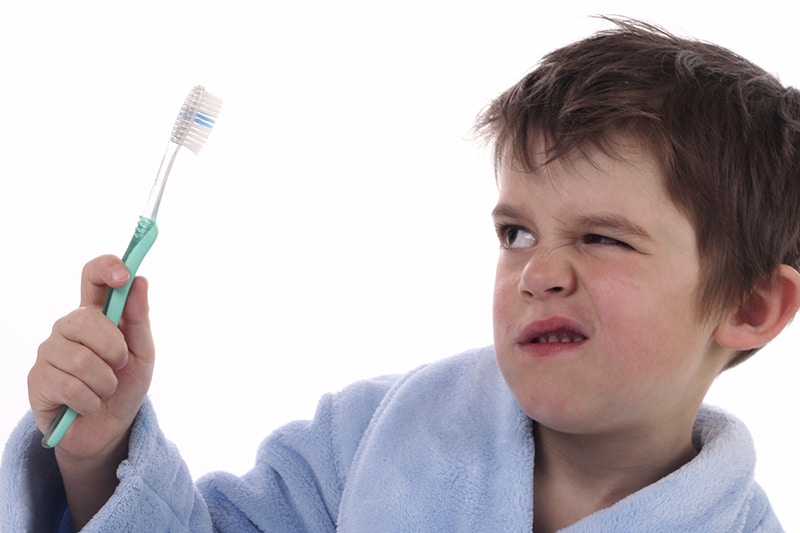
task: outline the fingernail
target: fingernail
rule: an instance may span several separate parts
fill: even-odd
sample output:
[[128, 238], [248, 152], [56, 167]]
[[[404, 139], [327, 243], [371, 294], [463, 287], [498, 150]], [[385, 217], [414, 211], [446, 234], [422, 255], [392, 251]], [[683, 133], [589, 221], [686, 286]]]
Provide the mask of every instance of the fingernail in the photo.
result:
[[110, 282], [124, 282], [128, 280], [130, 276], [128, 271], [126, 267], [122, 265], [117, 265], [111, 268], [110, 275]]

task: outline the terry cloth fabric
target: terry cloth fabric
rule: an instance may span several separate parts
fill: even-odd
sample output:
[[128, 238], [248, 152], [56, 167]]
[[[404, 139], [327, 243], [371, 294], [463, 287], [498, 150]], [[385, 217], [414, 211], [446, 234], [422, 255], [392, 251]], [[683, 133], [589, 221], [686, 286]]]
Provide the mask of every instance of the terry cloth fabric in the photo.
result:
[[[256, 467], [242, 478], [223, 473], [210, 474], [194, 484], [175, 447], [164, 438], [149, 402], [142, 408], [131, 433], [129, 458], [118, 467], [119, 486], [113, 496], [85, 528], [85, 532], [178, 532], [330, 532], [483, 531], [530, 532], [534, 517], [532, 472], [534, 457], [531, 421], [522, 413], [499, 373], [492, 348], [485, 348], [427, 365], [403, 377], [386, 377], [358, 383], [322, 399], [313, 420], [289, 424], [265, 440], [258, 451]], [[615, 504], [563, 529], [563, 533], [746, 532], [782, 532], [766, 497], [753, 478], [755, 456], [752, 441], [743, 424], [720, 410], [703, 406], [693, 432], [699, 455], [680, 469]], [[0, 473], [1, 528], [3, 532], [56, 531], [67, 509], [52, 451], [40, 448], [40, 435], [29, 414], [18, 426], [7, 445]]]

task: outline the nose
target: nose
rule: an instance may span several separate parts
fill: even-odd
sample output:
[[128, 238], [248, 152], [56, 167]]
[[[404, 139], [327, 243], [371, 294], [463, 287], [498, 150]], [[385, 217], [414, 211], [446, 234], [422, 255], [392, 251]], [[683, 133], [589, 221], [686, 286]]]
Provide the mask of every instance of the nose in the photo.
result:
[[577, 277], [573, 266], [566, 256], [555, 252], [546, 252], [539, 250], [533, 254], [525, 265], [520, 277], [519, 290], [523, 296], [541, 300], [556, 296], [566, 296], [574, 292], [577, 285]]

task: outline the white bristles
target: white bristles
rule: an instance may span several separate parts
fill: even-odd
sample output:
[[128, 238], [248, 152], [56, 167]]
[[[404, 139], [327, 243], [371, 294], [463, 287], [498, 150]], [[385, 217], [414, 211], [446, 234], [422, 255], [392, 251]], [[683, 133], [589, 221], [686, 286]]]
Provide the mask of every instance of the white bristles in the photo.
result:
[[212, 95], [208, 94], [202, 86], [195, 86], [187, 97], [175, 122], [170, 140], [166, 148], [142, 216], [148, 219], [155, 220], [165, 185], [174, 161], [181, 147], [188, 147], [195, 155], [199, 152], [209, 135], [221, 110], [222, 100]]
[[176, 120], [170, 140], [177, 145], [186, 147], [196, 154], [198, 153], [209, 136], [221, 109], [222, 103], [221, 99], [206, 92], [204, 87], [198, 85], [192, 89], [185, 101]]

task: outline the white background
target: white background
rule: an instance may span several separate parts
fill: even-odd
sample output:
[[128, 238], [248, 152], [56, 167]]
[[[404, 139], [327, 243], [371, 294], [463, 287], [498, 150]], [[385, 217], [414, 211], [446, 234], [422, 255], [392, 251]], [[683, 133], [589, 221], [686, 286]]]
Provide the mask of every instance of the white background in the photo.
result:
[[[0, 94], [3, 110], [0, 131], [0, 295], [0, 439], [4, 441], [27, 407], [26, 374], [53, 321], [77, 306], [80, 269], [85, 261], [101, 253], [123, 253], [144, 203], [178, 109], [192, 85], [202, 84], [225, 100], [222, 116], [200, 157], [181, 152], [159, 214], [161, 235], [139, 271], [149, 278], [158, 363], [151, 394], [166, 434], [179, 445], [195, 477], [213, 469], [246, 472], [260, 440], [272, 429], [291, 419], [310, 416], [320, 395], [363, 377], [401, 370], [491, 341], [490, 305], [496, 247], [489, 215], [495, 197], [489, 155], [468, 136], [474, 116], [488, 101], [523, 75], [544, 53], [608, 25], [589, 16], [599, 13], [622, 14], [656, 22], [671, 30], [728, 46], [794, 85], [800, 83], [794, 20], [776, 2], [762, 1], [746, 10], [682, 1], [662, 7], [640, 7], [641, 2], [407, 1], [226, 2], [148, 2], [124, 5], [104, 2], [7, 2], [0, 10]], [[797, 325], [753, 360], [719, 378], [708, 398], [746, 420], [759, 451], [758, 474], [787, 530], [800, 530], [800, 515], [794, 507], [800, 464], [793, 442], [798, 401]]]

